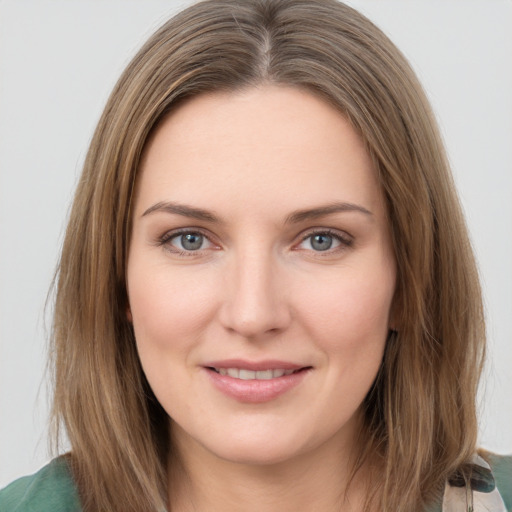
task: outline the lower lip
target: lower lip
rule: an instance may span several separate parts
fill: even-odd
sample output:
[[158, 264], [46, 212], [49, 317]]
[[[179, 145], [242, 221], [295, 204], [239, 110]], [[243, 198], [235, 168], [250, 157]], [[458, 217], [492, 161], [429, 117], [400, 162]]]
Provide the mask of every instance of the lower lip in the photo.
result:
[[211, 369], [204, 368], [215, 387], [226, 395], [241, 402], [250, 403], [263, 403], [273, 400], [289, 391], [301, 383], [305, 376], [309, 373], [309, 369], [304, 369], [294, 373], [276, 378], [265, 380], [259, 380], [255, 379], [247, 380], [237, 379], [226, 375], [222, 375]]

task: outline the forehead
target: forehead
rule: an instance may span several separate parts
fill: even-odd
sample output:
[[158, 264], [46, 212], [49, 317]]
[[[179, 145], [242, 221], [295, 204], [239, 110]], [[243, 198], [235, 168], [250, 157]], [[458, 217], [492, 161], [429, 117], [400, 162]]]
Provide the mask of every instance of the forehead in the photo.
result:
[[273, 205], [274, 210], [310, 206], [343, 200], [362, 203], [369, 209], [380, 208], [381, 194], [371, 160], [362, 140], [342, 114], [323, 100], [308, 92], [290, 87], [268, 85], [233, 93], [215, 93], [198, 96], [181, 105], [161, 123], [146, 146], [141, 164], [138, 188], [138, 209], [148, 206], [147, 201], [179, 200], [204, 203], [201, 206], [229, 208], [238, 204], [242, 197], [244, 209], [254, 203], [255, 208]]

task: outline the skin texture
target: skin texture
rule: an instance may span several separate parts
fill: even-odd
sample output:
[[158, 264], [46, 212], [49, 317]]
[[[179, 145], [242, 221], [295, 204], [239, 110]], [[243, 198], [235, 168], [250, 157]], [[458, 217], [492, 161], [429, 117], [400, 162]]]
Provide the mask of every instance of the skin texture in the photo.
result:
[[[234, 93], [216, 93], [197, 97], [183, 104], [161, 123], [146, 147], [137, 185], [127, 278], [131, 319], [142, 365], [155, 395], [171, 418], [173, 437], [189, 479], [174, 486], [178, 502], [181, 488], [188, 497], [176, 510], [239, 510], [241, 499], [245, 510], [338, 510], [361, 422], [360, 406], [378, 371], [390, 326], [390, 313], [395, 286], [396, 271], [383, 197], [370, 159], [359, 137], [340, 113], [312, 94], [292, 88], [267, 85]], [[228, 359], [249, 361], [280, 360], [306, 368], [298, 384], [274, 398], [256, 404], [231, 397], [214, 386], [206, 363]], [[171, 212], [161, 206], [165, 201], [209, 211], [216, 220]], [[360, 207], [318, 215], [289, 219], [295, 212], [346, 203]], [[183, 228], [200, 246], [198, 250], [184, 250]], [[331, 243], [331, 249], [320, 251], [316, 242]], [[353, 509], [360, 503], [354, 484]]]

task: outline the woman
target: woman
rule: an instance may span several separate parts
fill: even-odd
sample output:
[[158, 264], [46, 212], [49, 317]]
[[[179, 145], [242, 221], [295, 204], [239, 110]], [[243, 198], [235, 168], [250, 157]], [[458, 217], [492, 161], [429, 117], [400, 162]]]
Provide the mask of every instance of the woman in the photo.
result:
[[354, 10], [331, 0], [232, 1], [204, 1], [180, 13], [154, 34], [127, 68], [114, 90], [94, 135], [77, 191], [64, 244], [57, 283], [54, 328], [55, 424], [64, 426], [73, 450], [34, 476], [14, 483], [0, 494], [0, 504], [7, 510], [41, 509], [131, 511], [301, 510], [390, 511], [431, 510], [511, 510], [510, 459], [476, 453], [475, 396], [484, 353], [484, 326], [479, 285], [468, 238], [434, 119], [420, 86], [405, 59], [378, 29]]

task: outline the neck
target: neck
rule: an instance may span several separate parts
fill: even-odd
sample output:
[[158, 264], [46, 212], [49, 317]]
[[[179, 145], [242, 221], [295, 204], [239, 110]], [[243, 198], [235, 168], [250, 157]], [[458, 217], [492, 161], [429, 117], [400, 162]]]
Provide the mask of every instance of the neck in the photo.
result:
[[360, 512], [364, 509], [367, 488], [364, 468], [352, 474], [356, 455], [353, 448], [340, 443], [335, 451], [332, 443], [327, 443], [311, 452], [303, 453], [283, 462], [255, 465], [229, 461], [219, 458], [191, 439], [182, 439], [175, 435], [179, 461], [173, 461], [171, 465], [170, 482], [172, 510], [178, 512], [238, 512], [242, 509], [246, 512], [289, 512], [293, 511]]

